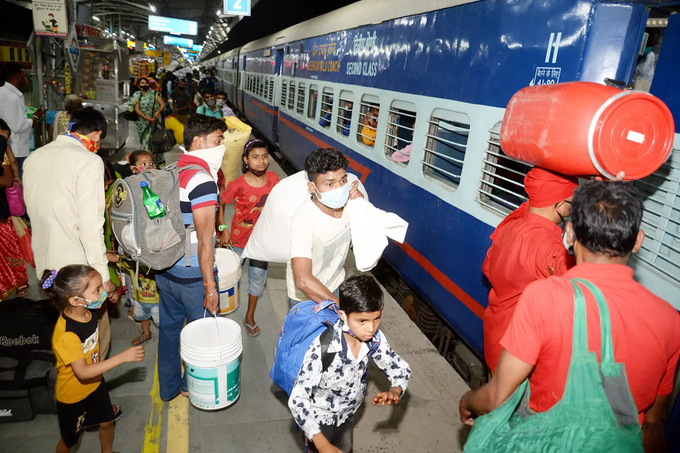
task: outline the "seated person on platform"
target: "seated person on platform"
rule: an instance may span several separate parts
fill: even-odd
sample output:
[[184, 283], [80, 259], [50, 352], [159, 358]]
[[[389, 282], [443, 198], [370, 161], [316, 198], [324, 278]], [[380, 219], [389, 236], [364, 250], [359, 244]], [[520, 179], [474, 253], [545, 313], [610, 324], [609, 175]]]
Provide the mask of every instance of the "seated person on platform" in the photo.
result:
[[411, 372], [409, 365], [391, 349], [384, 335], [379, 329], [383, 307], [383, 291], [374, 278], [366, 275], [356, 275], [341, 283], [339, 290], [339, 319], [334, 325], [334, 332], [326, 354], [335, 354], [327, 370], [323, 371], [320, 336], [315, 339], [306, 353], [297, 379], [291, 392], [288, 404], [297, 424], [304, 432], [306, 443], [310, 452], [348, 453], [353, 449], [353, 417], [363, 402], [366, 392], [366, 379], [368, 362], [372, 356], [376, 364], [386, 375], [392, 385], [389, 391], [377, 393], [372, 404], [398, 404], [410, 380]]
[[331, 148], [320, 148], [309, 155], [305, 162], [305, 168], [308, 178], [308, 189], [311, 195], [294, 213], [291, 222], [290, 247], [290, 258], [288, 262], [286, 279], [289, 303], [291, 307], [304, 300], [313, 300], [319, 303], [325, 300], [337, 300], [337, 290], [345, 275], [344, 266], [351, 240], [348, 216], [344, 213], [344, 207], [348, 200], [364, 196], [358, 189], [358, 181], [349, 186], [346, 170], [348, 163], [347, 159], [341, 152]]
[[377, 124], [379, 113], [379, 109], [376, 107], [371, 107], [369, 111], [366, 115], [365, 122], [362, 129], [361, 133], [363, 142], [368, 146], [373, 147], [375, 143], [375, 140], [377, 128]]
[[[632, 183], [591, 181], [576, 188], [571, 211], [572, 221], [566, 228], [568, 244], [573, 247], [577, 264], [563, 275], [540, 279], [529, 284], [521, 296], [511, 321], [501, 341], [503, 349], [494, 375], [486, 386], [464, 394], [460, 402], [460, 415], [463, 422], [472, 425], [474, 414], [484, 415], [501, 405], [528, 376], [530, 387], [529, 408], [536, 412], [546, 412], [562, 399], [570, 368], [575, 302], [575, 291], [569, 279], [587, 279], [601, 291], [608, 307], [615, 362], [624, 364], [631, 396], [641, 423], [645, 451], [662, 451], [664, 429], [663, 422], [664, 406], [673, 388], [674, 376], [680, 352], [680, 315], [673, 307], [634, 280], [634, 271], [626, 265], [632, 253], [639, 252], [645, 235], [640, 228], [644, 207], [642, 198]], [[599, 311], [591, 293], [584, 290], [587, 325], [588, 349], [601, 360]]]

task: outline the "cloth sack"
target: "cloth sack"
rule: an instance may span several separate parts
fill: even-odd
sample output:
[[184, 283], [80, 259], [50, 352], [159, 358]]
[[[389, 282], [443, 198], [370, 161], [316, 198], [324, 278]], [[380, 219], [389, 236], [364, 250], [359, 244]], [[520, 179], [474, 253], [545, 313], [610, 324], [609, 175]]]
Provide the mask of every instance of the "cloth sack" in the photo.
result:
[[[290, 253], [290, 231], [293, 214], [302, 203], [309, 198], [308, 181], [306, 171], [301, 171], [282, 180], [274, 186], [267, 199], [264, 207], [243, 252], [243, 257], [261, 261], [276, 263], [287, 263]], [[348, 172], [348, 184], [358, 181], [358, 177]], [[362, 183], [359, 180], [359, 189], [368, 201], [368, 195]]]
[[242, 158], [245, 146], [250, 139], [252, 128], [234, 116], [223, 119], [229, 128], [224, 134], [224, 144], [226, 151], [224, 155], [221, 168], [225, 179], [225, 185], [238, 178], [240, 174]]
[[358, 198], [348, 202], [345, 209], [349, 218], [351, 235], [357, 269], [364, 273], [374, 268], [377, 264], [389, 242], [388, 238], [392, 239], [399, 243], [403, 243], [408, 227], [408, 223], [396, 214], [383, 211], [375, 207], [365, 199]]
[[184, 144], [184, 136], [183, 138], [184, 130], [184, 125], [174, 116], [168, 116], [165, 121], [165, 129], [172, 130], [177, 144], [182, 145]]

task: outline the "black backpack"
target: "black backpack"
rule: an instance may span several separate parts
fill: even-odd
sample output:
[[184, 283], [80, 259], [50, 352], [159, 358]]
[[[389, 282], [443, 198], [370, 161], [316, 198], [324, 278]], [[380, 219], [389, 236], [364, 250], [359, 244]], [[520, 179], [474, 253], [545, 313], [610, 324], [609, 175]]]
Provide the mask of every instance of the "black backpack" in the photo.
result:
[[58, 310], [48, 301], [37, 301], [21, 298], [3, 301], [0, 305], [0, 423], [31, 420], [38, 414], [56, 414], [55, 388], [56, 378], [55, 358], [51, 346], [51, 339], [59, 314]]

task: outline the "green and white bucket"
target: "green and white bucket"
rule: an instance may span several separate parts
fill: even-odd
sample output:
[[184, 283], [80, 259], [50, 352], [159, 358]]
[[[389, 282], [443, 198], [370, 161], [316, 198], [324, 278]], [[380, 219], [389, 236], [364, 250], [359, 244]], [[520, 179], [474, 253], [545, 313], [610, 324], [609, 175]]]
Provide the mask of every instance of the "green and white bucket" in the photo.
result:
[[240, 370], [241, 354], [243, 349], [241, 329], [238, 323], [230, 319], [218, 317], [202, 318], [188, 324], [181, 331], [181, 344], [180, 353], [185, 365], [190, 403], [201, 410], [217, 410], [227, 407], [235, 402], [240, 394]]

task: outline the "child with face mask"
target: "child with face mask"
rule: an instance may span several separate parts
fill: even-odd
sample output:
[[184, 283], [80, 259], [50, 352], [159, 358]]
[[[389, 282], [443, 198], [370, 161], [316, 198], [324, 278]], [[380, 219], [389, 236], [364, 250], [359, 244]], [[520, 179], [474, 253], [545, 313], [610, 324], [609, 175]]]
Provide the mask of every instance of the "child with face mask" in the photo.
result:
[[[379, 330], [383, 306], [383, 291], [372, 277], [365, 275], [349, 277], [339, 288], [339, 319], [333, 326], [333, 335], [326, 352], [322, 352], [320, 336], [314, 339], [303, 360], [300, 372], [291, 392], [288, 404], [296, 422], [304, 433], [308, 451], [324, 453], [349, 453], [353, 446], [353, 417], [363, 402], [366, 393], [367, 367], [371, 357], [391, 382], [390, 391], [377, 393], [373, 401], [373, 405], [398, 404], [409, 383], [411, 372], [409, 365], [391, 349], [385, 337]], [[322, 359], [323, 354], [336, 354], [324, 373]]]
[[[113, 254], [125, 281], [126, 305], [128, 309], [128, 318], [140, 324], [142, 329], [138, 336], [132, 340], [132, 345], [137, 346], [152, 339], [152, 334], [150, 328], [152, 319], [158, 328], [160, 324], [159, 305], [159, 298], [156, 286], [154, 272], [141, 264], [137, 273], [136, 264], [123, 256], [119, 256], [113, 252], [107, 252], [107, 256]], [[129, 155], [130, 170], [134, 175], [155, 168], [152, 153], [138, 149]]]
[[222, 91], [217, 91], [216, 96], [216, 104], [218, 108], [222, 110], [223, 117], [225, 118], [231, 116], [236, 116], [234, 112], [227, 104], [227, 96], [226, 92]]
[[[236, 252], [241, 255], [259, 217], [270, 192], [279, 181], [279, 177], [273, 172], [267, 171], [269, 164], [269, 155], [265, 143], [260, 140], [251, 140], [244, 148], [242, 170], [244, 174], [235, 180], [228, 183], [226, 189], [221, 196], [221, 202], [228, 204], [235, 203], [235, 212], [231, 225], [231, 233], [225, 224], [223, 209], [220, 209], [218, 217], [222, 245], [233, 245]], [[244, 321], [249, 336], [259, 336], [260, 330], [254, 319], [254, 314], [258, 298], [263, 294], [267, 276], [267, 263], [250, 259], [249, 267], [249, 300], [248, 309]]]
[[59, 270], [45, 271], [42, 280], [42, 287], [50, 300], [61, 312], [53, 333], [52, 343], [57, 363], [56, 401], [61, 438], [56, 448], [56, 453], [68, 453], [77, 442], [81, 431], [86, 428], [98, 426], [102, 451], [111, 451], [114, 432], [114, 422], [122, 416], [121, 406], [112, 406], [103, 377], [104, 373], [124, 363], [143, 361], [145, 349], [141, 346], [131, 348], [107, 360], [100, 361], [99, 346], [99, 334], [96, 311], [107, 299], [107, 292], [103, 289], [101, 276], [94, 268], [84, 265], [68, 265]]

